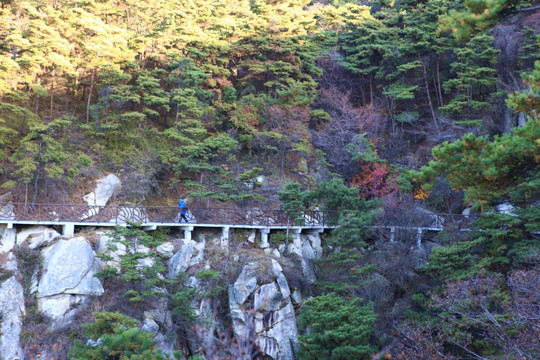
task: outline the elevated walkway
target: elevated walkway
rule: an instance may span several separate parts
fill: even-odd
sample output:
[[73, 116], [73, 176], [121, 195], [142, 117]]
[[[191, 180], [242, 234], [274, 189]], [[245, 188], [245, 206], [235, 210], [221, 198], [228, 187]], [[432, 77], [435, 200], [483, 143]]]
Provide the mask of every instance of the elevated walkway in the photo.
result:
[[[0, 224], [5, 224], [9, 228], [19, 225], [28, 226], [37, 225], [61, 227], [63, 235], [74, 235], [76, 227], [104, 227], [127, 226], [129, 222], [140, 223], [144, 230], [154, 230], [159, 227], [178, 228], [182, 230], [186, 239], [191, 239], [192, 232], [197, 228], [222, 228], [222, 237], [228, 237], [229, 229], [252, 229], [260, 233], [262, 243], [267, 244], [269, 231], [289, 229], [293, 234], [316, 231], [323, 232], [327, 229], [335, 228], [335, 223], [339, 214], [334, 211], [315, 210], [301, 212], [302, 225], [296, 224], [284, 210], [256, 209], [196, 208], [186, 208], [186, 214], [187, 222], [180, 222], [179, 208], [175, 207], [108, 206], [97, 206], [74, 204], [42, 204], [0, 203]], [[390, 224], [373, 225], [373, 229], [384, 229], [390, 231], [390, 241], [394, 241], [396, 231], [404, 230], [416, 232], [417, 243], [420, 244], [423, 233], [443, 231], [443, 224], [459, 224], [460, 229], [468, 229], [469, 216], [434, 214], [429, 218], [424, 218], [417, 224], [411, 224], [407, 226], [401, 226]]]

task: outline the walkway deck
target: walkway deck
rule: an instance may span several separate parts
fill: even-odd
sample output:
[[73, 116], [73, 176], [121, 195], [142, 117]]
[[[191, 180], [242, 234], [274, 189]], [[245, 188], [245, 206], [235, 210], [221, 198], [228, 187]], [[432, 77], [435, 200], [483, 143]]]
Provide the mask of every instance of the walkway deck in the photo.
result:
[[[108, 206], [98, 206], [74, 204], [44, 204], [0, 203], [0, 224], [6, 224], [9, 229], [17, 224], [22, 225], [32, 225], [61, 226], [63, 235], [73, 235], [76, 227], [105, 227], [126, 226], [128, 221], [140, 223], [145, 230], [154, 230], [158, 227], [177, 227], [183, 230], [186, 238], [191, 239], [191, 232], [196, 228], [221, 228], [224, 234], [232, 228], [260, 230], [262, 240], [266, 238], [271, 230], [284, 229], [288, 228], [297, 234], [303, 231], [316, 231], [321, 232], [327, 229], [334, 228], [338, 213], [334, 211], [313, 210], [303, 212], [303, 225], [298, 225], [282, 210], [257, 209], [195, 208], [188, 208], [186, 215], [188, 222], [179, 222], [179, 208], [175, 207]], [[458, 224], [460, 229], [468, 228], [469, 222], [469, 217], [456, 215], [430, 214], [406, 226], [389, 223], [375, 225], [374, 228], [381, 228], [390, 230], [390, 240], [393, 241], [395, 232], [401, 230], [414, 231], [417, 235], [417, 242], [421, 240], [422, 233], [429, 231], [442, 231], [447, 224]]]

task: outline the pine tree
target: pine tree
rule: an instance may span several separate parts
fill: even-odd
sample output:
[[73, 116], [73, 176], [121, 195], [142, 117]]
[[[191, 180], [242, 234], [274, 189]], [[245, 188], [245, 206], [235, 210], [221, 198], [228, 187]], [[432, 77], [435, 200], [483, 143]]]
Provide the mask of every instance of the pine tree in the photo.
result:
[[279, 192], [278, 191], [279, 199], [283, 203], [283, 207], [288, 216], [290, 216], [293, 222], [291, 225], [303, 225], [305, 221], [303, 212], [305, 208], [305, 193], [301, 189], [301, 184], [294, 182], [285, 182], [285, 189]]
[[307, 335], [299, 335], [299, 357], [304, 360], [327, 359], [343, 360], [358, 359], [369, 359], [371, 354], [377, 349], [370, 343], [370, 338], [374, 331], [372, 326], [376, 319], [372, 304], [362, 305], [361, 299], [346, 299], [334, 293], [314, 297], [304, 302], [298, 321], [300, 327], [306, 329]]
[[155, 360], [164, 360], [170, 358], [162, 354], [161, 350], [156, 349], [156, 345], [152, 338], [152, 334], [141, 330], [137, 327], [138, 322], [134, 319], [119, 313], [100, 312], [93, 314], [95, 321], [84, 326], [87, 337], [95, 341], [97, 345], [85, 345], [80, 340], [76, 340], [69, 354], [70, 359], [77, 360], [112, 359]]
[[458, 124], [475, 126], [480, 124], [482, 120], [480, 117], [482, 113], [489, 109], [494, 99], [502, 94], [496, 91], [498, 81], [495, 68], [493, 66], [496, 62], [496, 57], [499, 52], [492, 47], [493, 37], [485, 33], [479, 33], [473, 37], [462, 47], [455, 50], [457, 60], [451, 66], [452, 70], [456, 73], [456, 78], [446, 81], [442, 86], [447, 93], [453, 90], [454, 95], [448, 104], [441, 108], [443, 112], [455, 114], [459, 120]]

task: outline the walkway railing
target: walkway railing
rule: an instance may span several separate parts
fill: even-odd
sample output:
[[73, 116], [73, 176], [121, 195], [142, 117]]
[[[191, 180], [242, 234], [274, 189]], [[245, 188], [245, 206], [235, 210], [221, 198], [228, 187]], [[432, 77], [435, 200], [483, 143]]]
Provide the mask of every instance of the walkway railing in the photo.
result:
[[[77, 204], [35, 204], [13, 203], [0, 203], [0, 222], [10, 222], [25, 221], [29, 222], [88, 223], [124, 224], [128, 221], [144, 223], [161, 224], [180, 223], [179, 207], [106, 206], [96, 206]], [[281, 227], [298, 225], [306, 227], [330, 227], [335, 226], [339, 213], [335, 211], [315, 210], [303, 212], [300, 223], [296, 222], [282, 210], [258, 209], [199, 208], [197, 208], [186, 208], [187, 224], [236, 225], [263, 226], [277, 226]], [[471, 222], [477, 219], [478, 215], [436, 214], [431, 213], [415, 214], [409, 212], [404, 216], [395, 217], [385, 216], [380, 218], [372, 225], [376, 228], [420, 228], [436, 230], [451, 227], [461, 230], [470, 228]]]
[[[78, 204], [35, 204], [13, 203], [0, 203], [0, 221], [72, 222], [79, 223], [107, 223], [120, 224], [130, 221], [144, 223], [171, 223], [180, 222], [179, 207], [106, 206], [97, 206]], [[196, 208], [186, 208], [186, 216], [188, 223], [205, 224], [242, 225], [279, 226], [295, 225], [294, 221], [282, 210], [256, 209]], [[326, 227], [331, 226], [331, 219], [335, 218], [332, 211], [313, 210], [303, 212], [303, 226], [317, 226]]]

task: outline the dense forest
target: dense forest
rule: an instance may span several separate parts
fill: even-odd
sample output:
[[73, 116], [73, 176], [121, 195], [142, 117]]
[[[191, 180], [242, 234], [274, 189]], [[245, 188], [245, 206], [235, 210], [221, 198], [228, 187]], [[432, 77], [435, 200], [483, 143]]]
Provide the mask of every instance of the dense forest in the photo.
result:
[[[323, 237], [324, 256], [316, 262], [317, 285], [303, 290], [312, 297], [296, 308], [300, 334], [297, 355], [299, 359], [540, 359], [540, 29], [540, 3], [526, 0], [213, 0], [80, 0], [0, 0], [0, 193], [9, 193], [10, 201], [22, 203], [77, 203], [98, 176], [114, 172], [122, 181], [122, 190], [114, 197], [114, 203], [175, 206], [179, 195], [198, 206], [229, 208], [282, 208], [292, 215], [304, 209], [339, 210], [336, 229]], [[407, 225], [428, 213], [461, 214], [465, 210], [476, 219], [469, 232], [448, 229], [437, 235], [424, 263], [416, 264], [415, 235], [404, 232], [392, 244], [370, 225], [388, 223]], [[128, 344], [145, 359], [163, 358], [146, 335], [121, 333], [113, 329], [131, 327], [128, 313], [117, 307], [124, 314], [100, 313], [86, 331], [96, 339], [109, 330]], [[79, 359], [117, 358], [118, 354], [77, 342], [58, 356]], [[181, 303], [196, 295], [184, 290], [176, 298], [179, 337], [186, 336], [193, 314]], [[200, 276], [217, 285], [219, 272]], [[179, 357], [196, 359], [194, 352], [184, 351]], [[503, 203], [512, 210], [495, 211]]]

